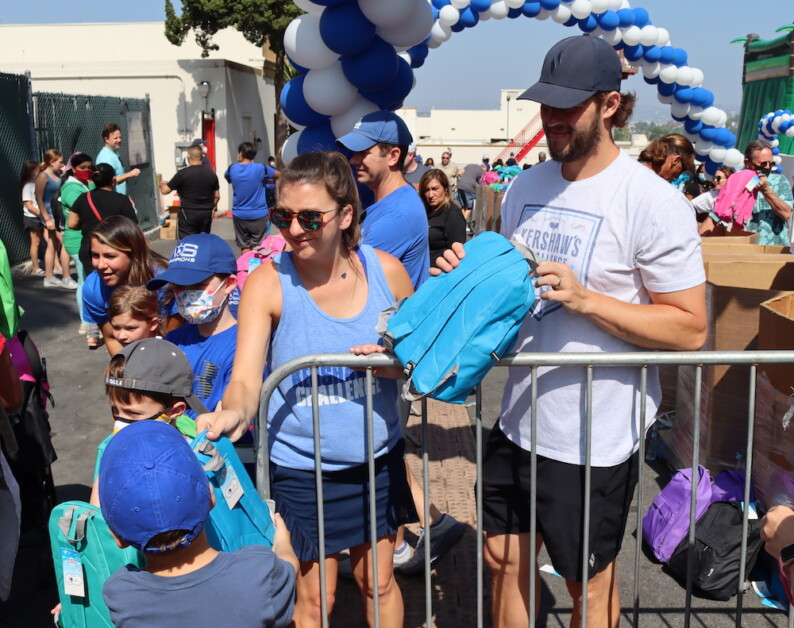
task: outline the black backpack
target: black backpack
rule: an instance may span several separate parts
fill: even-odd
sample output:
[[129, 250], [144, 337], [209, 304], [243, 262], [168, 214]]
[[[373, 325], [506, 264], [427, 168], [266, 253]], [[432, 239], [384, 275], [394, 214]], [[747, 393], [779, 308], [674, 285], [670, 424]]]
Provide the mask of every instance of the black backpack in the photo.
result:
[[[726, 601], [738, 592], [741, 550], [742, 522], [742, 510], [739, 501], [714, 502], [695, 526], [695, 537], [692, 579], [694, 593], [710, 599]], [[742, 584], [752, 569], [763, 543], [760, 537], [760, 526], [758, 520], [750, 519], [748, 524], [745, 572], [742, 576]], [[686, 582], [688, 538], [685, 538], [677, 547], [666, 566], [671, 573], [683, 586]]]

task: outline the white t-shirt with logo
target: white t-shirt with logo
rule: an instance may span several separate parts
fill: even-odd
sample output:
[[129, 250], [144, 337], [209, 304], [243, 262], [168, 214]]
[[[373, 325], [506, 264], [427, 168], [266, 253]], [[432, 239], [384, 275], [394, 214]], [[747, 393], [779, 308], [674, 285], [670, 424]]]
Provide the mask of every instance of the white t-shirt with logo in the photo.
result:
[[[540, 259], [566, 263], [586, 288], [632, 304], [650, 304], [648, 290], [662, 294], [696, 287], [705, 281], [699, 237], [692, 208], [675, 188], [622, 152], [605, 170], [587, 179], [570, 183], [561, 176], [561, 163], [550, 161], [519, 174], [513, 181], [502, 203], [502, 234], [526, 244]], [[640, 424], [639, 368], [603, 367], [594, 369], [593, 402], [592, 466], [609, 467], [625, 461], [637, 448], [644, 430]], [[538, 454], [570, 464], [585, 464], [585, 409], [586, 375], [583, 367], [538, 368]], [[527, 352], [622, 352], [643, 350], [611, 334], [581, 316], [567, 312], [561, 304], [537, 299], [522, 327], [514, 351]], [[531, 369], [513, 366], [510, 370], [503, 398], [500, 426], [508, 438], [526, 450], [530, 450]], [[655, 414], [661, 395], [656, 368], [649, 368], [646, 429]]]

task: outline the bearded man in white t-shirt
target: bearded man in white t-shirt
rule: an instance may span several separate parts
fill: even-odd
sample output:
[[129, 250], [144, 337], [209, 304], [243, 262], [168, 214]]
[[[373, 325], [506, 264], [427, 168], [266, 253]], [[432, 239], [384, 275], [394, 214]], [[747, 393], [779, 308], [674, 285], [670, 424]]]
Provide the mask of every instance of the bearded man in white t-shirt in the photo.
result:
[[[560, 41], [546, 55], [540, 80], [521, 96], [541, 103], [541, 116], [552, 159], [517, 175], [502, 203], [502, 234], [527, 245], [542, 261], [536, 269], [539, 298], [523, 325], [514, 350], [548, 352], [605, 352], [651, 350], [698, 350], [706, 339], [705, 277], [695, 219], [683, 196], [648, 169], [631, 160], [612, 140], [611, 129], [628, 123], [635, 96], [620, 93], [621, 65], [616, 52], [599, 37], [579, 36]], [[639, 442], [648, 426], [640, 425], [640, 369], [611, 367], [593, 371], [590, 533], [588, 567], [588, 626], [618, 626], [620, 615], [616, 563], [637, 478]], [[509, 374], [498, 425], [494, 427], [485, 454], [483, 473], [485, 560], [492, 572], [493, 626], [527, 626], [529, 602], [530, 506], [531, 369], [512, 367]], [[572, 627], [581, 621], [586, 373], [580, 368], [539, 368], [537, 380], [537, 549], [545, 545], [556, 570], [564, 577], [573, 602]], [[646, 416], [653, 417], [661, 396], [657, 372], [649, 368]], [[454, 267], [463, 249], [445, 252], [447, 271]], [[535, 600], [541, 600], [538, 574]]]

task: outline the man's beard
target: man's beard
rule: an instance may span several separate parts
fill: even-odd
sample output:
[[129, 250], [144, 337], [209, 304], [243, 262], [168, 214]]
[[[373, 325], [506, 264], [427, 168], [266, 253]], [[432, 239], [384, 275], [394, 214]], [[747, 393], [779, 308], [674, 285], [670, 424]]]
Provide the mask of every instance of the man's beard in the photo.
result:
[[[598, 117], [594, 116], [591, 126], [586, 129], [572, 132], [568, 143], [559, 149], [555, 148], [552, 142], [548, 142], [549, 151], [553, 160], [563, 163], [569, 163], [580, 159], [590, 153], [601, 142], [601, 134], [600, 121]], [[544, 129], [548, 138], [549, 131], [549, 127], [544, 124]]]

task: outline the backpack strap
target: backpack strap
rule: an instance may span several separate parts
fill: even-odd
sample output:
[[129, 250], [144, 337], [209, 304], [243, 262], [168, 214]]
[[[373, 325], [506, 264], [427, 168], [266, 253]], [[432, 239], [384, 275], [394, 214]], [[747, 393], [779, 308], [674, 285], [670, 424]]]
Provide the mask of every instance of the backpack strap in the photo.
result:
[[211, 457], [209, 461], [202, 466], [205, 471], [215, 472], [221, 469], [225, 462], [223, 457], [213, 443], [207, 440], [204, 440], [194, 446], [193, 451], [199, 453], [206, 455]]
[[39, 353], [27, 330], [21, 329], [16, 333], [30, 366], [32, 375], [36, 381], [36, 385], [47, 398], [52, 406], [55, 407], [55, 402], [52, 394], [49, 390], [42, 386], [42, 383], [48, 382], [48, 378], [46, 368], [46, 363]]
[[74, 535], [72, 538], [70, 535], [72, 523], [77, 506], [72, 504], [58, 521], [58, 526], [62, 533], [69, 543], [74, 545], [85, 539], [85, 531], [87, 519], [95, 513], [95, 510], [87, 510], [78, 517], [74, 524]]
[[92, 211], [99, 222], [103, 220], [94, 203], [91, 196], [91, 191], [86, 193], [87, 201]]
[[6, 453], [9, 459], [13, 461], [17, 460], [19, 450], [19, 446], [16, 438], [8, 415], [4, 407], [0, 403], [0, 440], [4, 444]]

